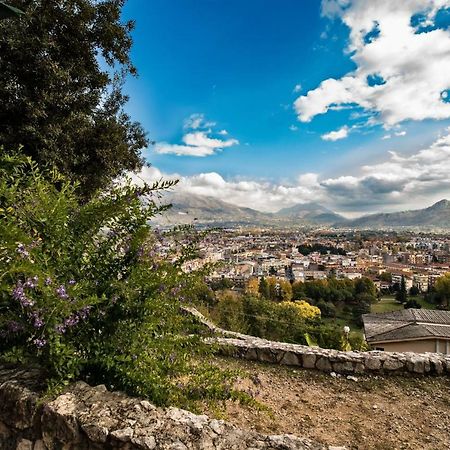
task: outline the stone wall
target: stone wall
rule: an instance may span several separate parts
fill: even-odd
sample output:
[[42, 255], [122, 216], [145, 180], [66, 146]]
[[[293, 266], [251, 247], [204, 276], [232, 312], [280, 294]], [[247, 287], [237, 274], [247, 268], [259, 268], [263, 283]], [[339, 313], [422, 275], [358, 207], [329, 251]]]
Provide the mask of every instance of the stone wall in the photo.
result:
[[293, 366], [308, 369], [315, 369], [326, 372], [332, 372], [344, 374], [402, 374], [425, 375], [450, 375], [450, 355], [434, 353], [388, 352], [379, 351], [361, 352], [352, 351], [348, 352], [271, 341], [221, 329], [210, 322], [203, 315], [193, 308], [184, 308], [211, 330], [217, 336], [209, 341], [220, 344], [223, 353], [245, 359], [263, 362]]
[[243, 431], [223, 421], [211, 419], [206, 416], [193, 414], [187, 411], [175, 408], [157, 408], [147, 401], [128, 397], [121, 393], [107, 391], [104, 386], [91, 387], [85, 383], [79, 382], [68, 388], [64, 394], [51, 401], [39, 401], [39, 385], [40, 373], [36, 370], [17, 370], [0, 366], [0, 450], [62, 450], [137, 449], [192, 450], [224, 449], [246, 450], [266, 449], [291, 450], [324, 450], [328, 448], [308, 440], [289, 435], [266, 436], [252, 431]]

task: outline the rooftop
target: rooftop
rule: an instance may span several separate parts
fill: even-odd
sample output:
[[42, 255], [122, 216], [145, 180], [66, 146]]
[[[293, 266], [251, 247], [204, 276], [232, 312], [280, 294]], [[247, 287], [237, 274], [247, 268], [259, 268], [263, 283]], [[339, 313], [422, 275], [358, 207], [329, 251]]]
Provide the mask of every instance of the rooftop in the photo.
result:
[[407, 309], [403, 310], [384, 313], [370, 314], [363, 315], [364, 328], [367, 342], [378, 342], [437, 337], [441, 338], [450, 339], [450, 311], [419, 309]]

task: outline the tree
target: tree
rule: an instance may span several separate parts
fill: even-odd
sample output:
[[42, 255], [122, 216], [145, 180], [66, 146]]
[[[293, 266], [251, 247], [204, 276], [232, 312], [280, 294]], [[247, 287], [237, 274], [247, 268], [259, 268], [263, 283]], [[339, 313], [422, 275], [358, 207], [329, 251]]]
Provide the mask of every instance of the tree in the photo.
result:
[[11, 149], [23, 144], [23, 151], [40, 164], [54, 165], [71, 179], [81, 181], [81, 195], [88, 198], [96, 190], [105, 186], [113, 179], [126, 171], [139, 169], [144, 164], [140, 152], [148, 143], [141, 125], [132, 121], [122, 108], [128, 99], [122, 92], [123, 81], [127, 75], [137, 74], [129, 55], [132, 42], [130, 33], [134, 25], [132, 21], [121, 22], [120, 16], [125, 0], [58, 0], [48, 1], [26, 0], [11, 0], [12, 5], [26, 11], [20, 20], [5, 20], [0, 23], [0, 144]]
[[450, 273], [448, 273], [443, 276], [438, 278], [434, 286], [434, 290], [442, 305], [446, 306], [448, 308], [450, 304]]
[[411, 287], [409, 293], [412, 296], [418, 296], [420, 293], [420, 291], [418, 287], [414, 285], [414, 286]]
[[406, 284], [404, 275], [403, 277], [402, 275], [400, 286], [398, 291], [396, 294], [396, 300], [401, 303], [406, 303], [408, 299], [407, 296]]
[[270, 297], [269, 287], [267, 282], [264, 277], [261, 277], [259, 284], [258, 291], [262, 299], [269, 299]]

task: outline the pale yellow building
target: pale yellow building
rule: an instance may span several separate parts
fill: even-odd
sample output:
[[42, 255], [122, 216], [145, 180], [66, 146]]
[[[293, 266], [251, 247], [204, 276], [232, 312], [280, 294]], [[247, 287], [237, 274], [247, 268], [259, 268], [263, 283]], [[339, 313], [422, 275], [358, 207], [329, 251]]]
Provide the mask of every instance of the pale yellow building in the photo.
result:
[[419, 353], [430, 352], [450, 354], [450, 311], [419, 309], [408, 309], [404, 310], [396, 311], [386, 313], [368, 314], [363, 315], [364, 329], [366, 341], [375, 350], [379, 350], [395, 352], [415, 352]]

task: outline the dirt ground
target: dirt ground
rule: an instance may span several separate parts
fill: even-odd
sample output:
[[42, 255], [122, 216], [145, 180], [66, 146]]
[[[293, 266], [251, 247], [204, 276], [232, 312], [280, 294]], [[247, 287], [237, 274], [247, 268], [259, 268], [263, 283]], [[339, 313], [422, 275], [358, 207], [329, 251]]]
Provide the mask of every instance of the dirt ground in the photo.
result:
[[333, 376], [315, 371], [301, 370], [252, 362], [221, 358], [217, 363], [223, 367], [239, 369], [248, 375], [238, 379], [237, 387], [251, 394], [266, 408], [260, 409], [227, 402], [223, 411], [204, 410], [210, 415], [222, 418], [242, 428], [273, 434], [289, 433], [310, 438], [328, 445], [345, 446], [349, 449], [377, 449], [381, 450], [402, 449], [450, 449], [450, 379], [445, 377], [429, 377], [413, 378], [370, 376], [358, 376], [356, 382], [344, 376]]

